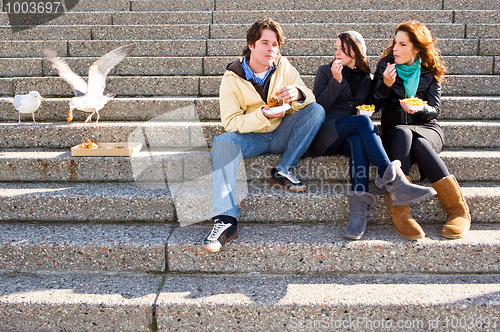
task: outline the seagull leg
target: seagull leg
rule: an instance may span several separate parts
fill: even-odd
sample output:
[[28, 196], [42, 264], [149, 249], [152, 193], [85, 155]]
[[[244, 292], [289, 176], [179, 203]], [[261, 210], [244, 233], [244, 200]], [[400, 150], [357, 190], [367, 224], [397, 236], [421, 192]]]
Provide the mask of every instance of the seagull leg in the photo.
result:
[[36, 124], [35, 117], [34, 118], [34, 113], [32, 113], [33, 123], [34, 124]]
[[21, 114], [19, 111], [18, 117], [18, 121], [17, 125], [24, 125], [24, 123], [22, 123], [20, 119], [20, 114]]
[[98, 123], [100, 116], [98, 111], [96, 111], [97, 115], [96, 125]]
[[91, 119], [91, 118], [95, 112], [95, 111], [89, 115], [84, 122], [86, 123], [90, 121]]

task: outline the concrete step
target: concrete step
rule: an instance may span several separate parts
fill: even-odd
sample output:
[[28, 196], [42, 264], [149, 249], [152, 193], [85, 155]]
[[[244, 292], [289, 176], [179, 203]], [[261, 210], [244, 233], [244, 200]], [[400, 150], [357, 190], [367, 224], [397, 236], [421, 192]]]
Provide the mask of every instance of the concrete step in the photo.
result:
[[213, 0], [130, 0], [130, 10], [135, 12], [138, 11], [153, 11], [157, 12], [166, 11], [211, 11], [215, 9]]
[[477, 38], [486, 39], [497, 39], [500, 34], [500, 26], [497, 24], [478, 24], [476, 25], [469, 25], [468, 24], [466, 34], [467, 32], [467, 38], [474, 38], [479, 39]]
[[[395, 275], [374, 276], [352, 275], [336, 276], [222, 275], [210, 276], [165, 274], [161, 276], [143, 274], [131, 275], [102, 275], [62, 273], [2, 273], [0, 283], [3, 290], [0, 299], [5, 315], [0, 324], [1, 329], [44, 330], [68, 330], [105, 331], [122, 330], [145, 331], [227, 330], [290, 331], [304, 330], [317, 331], [325, 329], [376, 331], [403, 330], [419, 332], [433, 330], [456, 331], [461, 323], [469, 331], [492, 331], [496, 329], [499, 310], [497, 294], [500, 288], [500, 278], [497, 274], [485, 275]], [[470, 324], [461, 317], [470, 318]]]
[[[46, 41], [0, 41], [1, 58], [42, 57], [41, 49], [50, 48], [57, 50], [60, 56], [85, 57], [89, 56], [98, 57], [111, 50], [134, 42], [137, 46], [132, 56], [164, 57], [169, 56], [241, 56], [241, 52], [246, 43], [245, 39], [203, 39], [177, 40], [90, 40]], [[486, 55], [500, 55], [499, 39], [440, 39], [438, 43], [443, 56], [474, 56], [479, 54]], [[334, 54], [335, 39], [315, 38], [288, 38], [282, 48], [282, 54], [290, 56], [330, 56]], [[386, 47], [390, 40], [386, 38], [365, 38], [368, 55], [376, 56]]]
[[[94, 25], [98, 24], [113, 25], [160, 24], [195, 24], [206, 23], [223, 24], [244, 23], [251, 24], [259, 18], [267, 15], [268, 11], [262, 10], [213, 11], [193, 8], [189, 7], [182, 11], [171, 10], [167, 11], [149, 11], [115, 12], [111, 11], [97, 12], [67, 12], [63, 15], [45, 13], [37, 15], [28, 15], [21, 13], [8, 12], [0, 13], [0, 25], [16, 24], [38, 25], [49, 19], [51, 25], [81, 24], [86, 25]], [[415, 19], [425, 23], [465, 23], [469, 24], [488, 23], [499, 23], [498, 10], [413, 10], [409, 9], [401, 10], [353, 10], [294, 10], [287, 9], [273, 11], [273, 18], [281, 24], [288, 23], [323, 23], [327, 22], [344, 23], [396, 23], [406, 20]]]
[[454, 23], [478, 24], [491, 23], [491, 24], [496, 23], [496, 24], [500, 23], [500, 12], [497, 5], [497, 8], [493, 8], [490, 10], [454, 10]]
[[[480, 42], [480, 52], [485, 55], [500, 55], [500, 39], [481, 39]], [[499, 73], [498, 69], [495, 73]]]
[[361, 241], [352, 241], [341, 237], [343, 227], [318, 225], [314, 226], [239, 226], [237, 239], [226, 244], [224, 250], [218, 254], [205, 253], [201, 249], [201, 241], [210, 233], [211, 227], [193, 226], [176, 228], [168, 240], [168, 271], [183, 272], [264, 273], [296, 274], [365, 273], [496, 273], [500, 271], [497, 258], [499, 249], [500, 225], [474, 225], [465, 238], [458, 240], [451, 240], [438, 236], [442, 225], [422, 225], [427, 237], [415, 243], [401, 238], [392, 226], [368, 226], [366, 234]]
[[[379, 0], [375, 2], [371, 1], [359, 1], [355, 3], [338, 0], [326, 0], [306, 2], [286, 1], [282, 1], [278, 3], [270, 3], [264, 0], [231, 1], [221, 0], [215, 0], [215, 8], [217, 11], [226, 10], [253, 10], [256, 8], [263, 10], [289, 10], [290, 8], [302, 10], [322, 10], [326, 8], [333, 8], [339, 10], [365, 10], [385, 8], [389, 8], [392, 10], [398, 9], [439, 10], [443, 9], [443, 4], [441, 0], [432, 0], [428, 1], [420, 0], [413, 1], [405, 0], [395, 3], [389, 0]], [[456, 9], [453, 5], [450, 9]], [[463, 8], [467, 9], [468, 7]]]
[[[141, 183], [63, 183], [59, 182], [35, 183], [10, 183], [4, 182], [0, 184], [0, 220], [12, 222], [24, 221], [39, 222], [59, 222], [71, 224], [77, 222], [132, 222], [143, 221], [156, 222], [177, 221], [183, 225], [187, 225], [210, 219], [212, 187], [210, 178], [206, 177], [201, 180], [186, 181], [182, 183], [170, 183], [164, 177], [157, 182]], [[301, 194], [295, 194], [271, 187], [263, 181], [239, 181], [237, 187], [237, 200], [239, 204], [239, 217], [242, 223], [266, 223], [309, 224], [315, 222], [325, 222], [337, 225], [346, 223], [348, 219], [347, 193], [351, 188], [349, 181], [307, 181], [308, 191]], [[473, 223], [498, 223], [500, 216], [498, 205], [498, 182], [462, 182], [461, 186], [471, 212]], [[412, 215], [418, 222], [443, 224], [448, 216], [437, 198], [433, 197], [422, 204], [412, 204]], [[391, 222], [386, 192], [370, 185], [370, 191], [377, 195], [377, 203], [370, 220], [371, 225], [387, 225]], [[168, 183], [168, 189], [164, 189]]]
[[[360, 9], [340, 10], [336, 9], [304, 10], [291, 10], [289, 8], [282, 10], [273, 10], [272, 17], [281, 24], [290, 23], [398, 23], [412, 18], [424, 23], [455, 23], [453, 19], [454, 10], [413, 10], [409, 9], [401, 10], [386, 10], [374, 9], [366, 10]], [[261, 9], [259, 10], [252, 9], [248, 10], [217, 10], [213, 12], [213, 24], [235, 24], [242, 23], [251, 24], [261, 17], [265, 17], [269, 14], [269, 10]], [[473, 22], [474, 15], [468, 15], [467, 20]], [[484, 15], [495, 17], [494, 13], [491, 15], [488, 10]], [[491, 20], [485, 20], [487, 23]]]
[[[446, 66], [447, 74], [452, 75], [494, 75], [494, 69], [495, 57], [491, 56], [443, 56]], [[303, 75], [315, 75], [317, 70], [321, 65], [328, 64], [335, 58], [331, 55], [315, 56], [292, 56], [287, 57], [291, 64], [296, 67], [299, 72]], [[227, 64], [236, 58], [233, 56], [224, 57], [218, 56], [216, 57], [203, 57], [205, 75], [223, 75], [226, 69]], [[376, 64], [380, 58], [379, 56], [369, 56], [367, 59], [373, 73], [376, 68]], [[28, 73], [26, 69], [22, 72]], [[381, 48], [379, 52], [384, 51]], [[20, 77], [25, 75], [16, 75]], [[1, 67], [2, 61], [0, 62]]]
[[[118, 12], [108, 11], [91, 13], [74, 11], [63, 13], [43, 13], [27, 15], [23, 13], [7, 12], [0, 13], [0, 25], [9, 25], [16, 26], [20, 25], [33, 26], [48, 23], [52, 25], [130, 25], [169, 24], [233, 24], [242, 23], [251, 24], [259, 18], [267, 15], [268, 11], [262, 10], [213, 11], [207, 10], [198, 10], [194, 8], [188, 8], [184, 11], [148, 11]], [[287, 9], [273, 11], [273, 18], [282, 24], [291, 23], [391, 23], [395, 24], [404, 20], [415, 19], [426, 24], [433, 23], [493, 24], [500, 23], [500, 15], [498, 10], [417, 10], [413, 9], [397, 10], [358, 10], [291, 10]]]
[[208, 24], [212, 23], [213, 12], [209, 10], [197, 10], [195, 7], [186, 9], [188, 11], [174, 11], [171, 6], [168, 11], [150, 11], [146, 12], [142, 11], [124, 12], [119, 12], [113, 13], [113, 25], [159, 24]]
[[[68, 123], [44, 123], [20, 126], [15, 123], [0, 123], [0, 148], [68, 148], [84, 142], [86, 138], [100, 142], [118, 142], [137, 141], [142, 142], [147, 140], [150, 146], [157, 149], [186, 148], [195, 148], [211, 146], [214, 137], [224, 132], [221, 122], [180, 122], [164, 121], [160, 118], [154, 121], [140, 122], [111, 122], [87, 123], [74, 122]], [[440, 126], [444, 129], [447, 147], [456, 148], [500, 148], [500, 121], [439, 121]], [[380, 130], [377, 120], [375, 125]]]
[[[111, 36], [115, 39], [162, 40], [167, 36], [171, 39], [204, 39], [208, 38], [223, 39], [244, 38], [249, 24], [173, 24], [171, 25], [96, 25], [92, 26], [80, 25], [64, 25], [36, 26], [29, 29], [13, 30], [7, 25], [0, 26], [0, 39], [5, 40], [107, 40]], [[286, 38], [324, 38], [324, 31], [331, 31], [336, 33], [347, 30], [358, 30], [365, 38], [392, 38], [394, 31], [394, 23], [296, 23], [290, 24], [286, 23], [282, 25]], [[461, 39], [465, 38], [478, 39], [497, 39], [499, 27], [495, 24], [479, 24], [467, 26], [467, 33], [465, 24], [457, 23], [431, 23], [427, 25], [437, 38], [446, 38]]]
[[[0, 25], [11, 25], [14, 29], [19, 25], [32, 27], [44, 24], [53, 25], [97, 25], [101, 24], [108, 25], [113, 25], [113, 12], [67, 12], [63, 14], [59, 8], [58, 13], [23, 13], [22, 9], [16, 14], [13, 7], [15, 2], [9, 2], [11, 6], [11, 12], [6, 12], [0, 13]], [[57, 5], [54, 5], [53, 11], [54, 10]]]
[[[155, 11], [149, 12], [115, 12], [111, 11], [99, 12], [67, 12], [63, 15], [59, 13], [50, 14], [46, 13], [35, 15], [26, 15], [26, 13], [0, 13], [0, 25], [10, 25], [14, 26], [19, 25], [35, 26], [41, 24], [47, 23], [51, 25], [133, 25], [142, 24], [140, 25], [156, 24], [207, 24], [212, 23], [212, 11], [191, 11], [171, 11], [159, 12]], [[441, 19], [439, 22], [448, 23], [452, 23], [452, 20]], [[452, 12], [447, 12], [449, 18], [452, 18]]]
[[[148, 76], [223, 75], [229, 62], [233, 61], [235, 56], [221, 57], [154, 57], [132, 56], [125, 59], [113, 68], [109, 75]], [[56, 72], [44, 58], [33, 58], [0, 58], [0, 77], [22, 77], [57, 76]], [[491, 75], [495, 74], [494, 70], [495, 56], [445, 56], [444, 60], [446, 64], [448, 74], [469, 75]], [[325, 56], [293, 56], [287, 57], [302, 75], [315, 75], [318, 67], [329, 63], [335, 58], [330, 55]], [[69, 57], [64, 59], [73, 71], [79, 75], [87, 76], [89, 67], [99, 57]], [[371, 55], [368, 59], [373, 72], [380, 57]]]
[[[438, 45], [443, 55], [463, 55], [472, 56], [476, 55], [480, 52], [485, 55], [493, 55], [500, 54], [500, 48], [498, 45], [498, 40], [479, 39], [463, 39], [446, 38], [438, 40]], [[333, 55], [335, 51], [336, 38], [287, 38], [281, 50], [284, 55], [292, 56], [293, 55], [299, 56], [303, 55], [308, 56], [318, 56]], [[207, 55], [212, 56], [241, 56], [242, 49], [246, 44], [246, 39], [209, 39], [207, 42]], [[389, 38], [365, 38], [368, 55], [377, 55], [386, 48], [390, 40]], [[479, 41], [482, 45], [479, 49]], [[337, 33], [344, 31], [340, 29]]]
[[[211, 174], [211, 164], [209, 152], [205, 147], [204, 151], [168, 150], [159, 151], [151, 150], [146, 147], [132, 158], [124, 157], [72, 157], [69, 150], [21, 149], [0, 149], [0, 182], [7, 182], [120, 182], [133, 182], [141, 178], [139, 174], [144, 172], [142, 165], [168, 170], [166, 178], [169, 183], [195, 180]], [[440, 155], [451, 173], [455, 175], [459, 181], [500, 181], [500, 174], [497, 170], [497, 166], [500, 162], [500, 151], [466, 150], [445, 150]], [[349, 181], [348, 166], [348, 158], [340, 155], [331, 157], [309, 158], [300, 160], [294, 170], [298, 179], [309, 181]], [[277, 165], [282, 155], [266, 155], [245, 160], [245, 177], [248, 182], [269, 180], [271, 169]], [[414, 182], [421, 178], [417, 168], [415, 164], [411, 171], [411, 176]], [[372, 181], [377, 175], [375, 167], [369, 171]]]
[[443, 3], [443, 9], [447, 9], [464, 10], [498, 10], [498, 4], [493, 1], [483, 0], [479, 0], [472, 2], [466, 3], [468, 2], [458, 2], [451, 0], [444, 0]]
[[[274, 10], [272, 17], [281, 24], [288, 23], [324, 23], [328, 22], [343, 23], [398, 23], [405, 20], [414, 19], [424, 23], [464, 23], [469, 24], [500, 23], [499, 10], [493, 10], [382, 10], [292, 10]], [[219, 24], [230, 23], [246, 23], [251, 24], [259, 18], [268, 15], [269, 11], [263, 10], [212, 11], [189, 11], [161, 11], [139, 12], [119, 12], [113, 13], [111, 24], [121, 25], [132, 24], [186, 24], [209, 23]], [[66, 18], [67, 22], [71, 20]], [[72, 21], [77, 23], [76, 19]]]
[[[112, 92], [119, 96], [129, 97], [160, 96], [218, 96], [221, 76], [107, 76], [105, 93]], [[45, 97], [68, 97], [73, 96], [73, 89], [61, 77], [16, 77], [12, 78], [0, 78], [0, 96], [4, 97], [27, 93], [30, 91], [35, 90]], [[445, 80], [442, 85], [442, 96], [500, 96], [500, 75], [446, 75]], [[307, 87], [313, 88], [314, 83], [314, 75], [300, 75]]]
[[30, 184], [16, 183], [2, 183], [0, 187], [1, 199], [5, 204], [0, 209], [1, 220], [18, 221], [55, 221], [68, 223], [102, 221], [127, 221], [131, 222], [146, 221], [168, 221], [174, 219], [174, 206], [168, 191], [156, 190], [149, 189], [132, 184], [118, 183], [34, 183]]
[[[115, 98], [109, 101], [106, 105], [99, 113], [101, 121], [147, 121], [157, 118], [174, 121], [196, 121], [203, 120], [220, 119], [219, 104], [219, 99], [214, 97], [208, 98], [177, 97], [157, 97], [155, 98]], [[37, 122], [50, 121], [57, 121], [61, 122], [66, 121], [68, 109], [69, 98], [48, 98], [46, 102], [42, 103], [35, 116]], [[10, 102], [11, 98], [0, 98], [0, 117], [1, 121], [17, 121], [18, 117], [18, 113]], [[489, 99], [489, 102], [484, 101], [483, 106], [490, 105], [490, 117], [494, 117], [493, 113], [497, 112], [499, 118], [500, 116], [500, 98], [498, 101]], [[84, 121], [89, 114], [81, 111], [74, 111], [74, 122]], [[26, 123], [31, 123], [32, 119], [31, 115], [22, 114], [20, 119]]]
[[[327, 321], [330, 330], [353, 330], [372, 331], [391, 330], [391, 326], [408, 326], [407, 331], [427, 331], [432, 326], [438, 325], [442, 331], [452, 331], [446, 325], [456, 324], [459, 317], [468, 317], [481, 321], [486, 313], [494, 317], [498, 316], [498, 296], [499, 280], [495, 275], [485, 276], [441, 276], [348, 276], [323, 277], [281, 276], [221, 276], [214, 280], [201, 277], [190, 277], [186, 279], [174, 276], [168, 277], [156, 303], [157, 324], [159, 328], [186, 330], [191, 328], [213, 330], [222, 329], [276, 331], [323, 330]], [[481, 331], [484, 327], [471, 327], [471, 330]], [[449, 317], [435, 307], [443, 308]]]
[[31, 273], [22, 274], [9, 272], [1, 272], [0, 284], [1, 292], [0, 299], [3, 317], [0, 323], [0, 329], [4, 331], [58, 331], [62, 330], [83, 331], [150, 331], [153, 320], [153, 305], [163, 278], [159, 276], [145, 274], [105, 275], [86, 274], [81, 272], [72, 274], [50, 273], [35, 274]]
[[19, 26], [18, 29], [12, 29], [12, 27], [8, 25], [2, 25], [0, 28], [0, 40], [9, 40], [13, 41], [20, 40], [33, 40], [37, 41], [42, 40], [91, 40], [91, 26], [81, 25], [41, 25], [33, 27], [34, 26]]
[[1, 270], [20, 271], [47, 270], [61, 270], [123, 272], [164, 272], [166, 265], [165, 248], [166, 240], [170, 235], [172, 227], [168, 225], [122, 224], [75, 224], [67, 225], [47, 224], [20, 224], [2, 223], [0, 235], [0, 266]]
[[[443, 96], [500, 96], [500, 75], [446, 75], [445, 80], [442, 85], [442, 90], [441, 92]], [[206, 76], [204, 77], [200, 77], [200, 94], [203, 96], [217, 96], [219, 91], [220, 81], [220, 77], [214, 76]], [[314, 83], [314, 76], [306, 75], [300, 75], [307, 87], [313, 88]], [[18, 80], [29, 80], [32, 78], [21, 78]], [[14, 79], [14, 84], [16, 84], [16, 79]], [[25, 88], [24, 91], [30, 91]], [[20, 87], [20, 84], [15, 85]]]
[[[159, 117], [163, 119], [190, 121], [220, 120], [219, 98], [215, 97], [197, 98], [183, 97], [153, 98], [115, 98], [108, 102], [100, 112], [101, 121], [147, 121]], [[441, 112], [439, 116], [439, 120], [500, 120], [500, 97], [445, 97], [441, 101]], [[46, 102], [42, 103], [35, 116], [37, 122], [65, 121], [67, 117], [69, 98], [47, 98]], [[7, 122], [17, 121], [18, 113], [9, 101], [13, 98], [0, 98], [0, 121]], [[86, 120], [89, 113], [74, 111], [74, 122]], [[21, 120], [27, 123], [33, 122], [30, 114], [21, 114]], [[380, 119], [380, 114], [376, 113], [371, 117], [375, 120]]]
[[[206, 55], [206, 40], [202, 39], [196, 40], [103, 40], [49, 41], [0, 41], [0, 58], [19, 57], [42, 57], [42, 48], [51, 48], [56, 50], [61, 57], [72, 56], [78, 57], [85, 56], [90, 56], [99, 57], [111, 50], [131, 43], [136, 43], [136, 48], [134, 51], [134, 56], [202, 56]], [[477, 40], [475, 48], [477, 52]]]
[[[325, 37], [325, 31], [331, 31], [333, 35], [346, 30], [355, 30], [359, 32], [366, 38], [392, 38], [394, 34], [395, 23], [302, 23], [288, 24], [282, 24], [284, 35], [288, 38], [320, 38]], [[496, 25], [491, 25], [487, 24], [474, 26], [473, 31], [485, 31], [481, 33], [475, 33], [473, 37], [465, 34], [465, 24], [443, 23], [431, 23], [427, 25], [437, 38], [477, 38], [484, 36], [483, 38], [497, 38], [498, 32], [495, 37], [491, 37], [496, 30]], [[215, 24], [210, 27], [210, 38], [221, 39], [246, 38], [246, 31], [248, 28], [248, 23], [244, 24]], [[100, 29], [104, 27], [96, 27], [96, 29]]]
[[498, 256], [500, 233], [500, 225], [473, 224], [467, 236], [458, 240], [451, 240], [438, 236], [442, 225], [422, 225], [427, 237], [418, 241], [403, 240], [392, 226], [379, 226], [369, 225], [365, 236], [360, 241], [350, 241], [341, 236], [344, 225], [312, 225], [308, 226], [260, 225], [239, 226], [237, 239], [228, 243], [220, 254], [205, 253], [200, 248], [201, 242], [210, 232], [212, 226], [197, 226], [177, 227], [172, 231], [172, 226], [126, 224], [122, 225], [93, 224], [89, 225], [53, 225], [1, 223], [0, 270], [17, 271], [84, 271], [107, 272], [164, 272], [168, 261], [168, 270], [173, 272], [262, 273], [297, 274], [374, 273], [499, 273]]
[[[69, 1], [61, 3], [58, 5], [54, 4], [52, 10], [56, 10], [57, 7], [57, 13], [64, 13], [66, 14], [71, 11], [71, 13], [75, 12], [88, 11], [94, 12], [111, 11], [130, 11], [130, 0], [80, 0], [78, 1]], [[11, 13], [16, 11], [12, 1], [11, 7], [3, 6], [0, 8], [5, 12], [9, 12], [9, 8]], [[7, 5], [11, 1], [3, 0], [3, 4]], [[36, 16], [34, 15], [30, 13], [30, 16]], [[2, 4], [1, 0], [0, 4]]]
[[[84, 141], [88, 138], [94, 141], [107, 142], [145, 141], [146, 137], [151, 147], [159, 149], [184, 148], [194, 148], [211, 146], [214, 137], [225, 132], [220, 122], [180, 122], [164, 121], [160, 118], [153, 121], [141, 122], [111, 122], [87, 123], [74, 122], [70, 123], [44, 123], [20, 126], [15, 123], [0, 123], [0, 148], [69, 148]], [[499, 132], [500, 122], [496, 121], [483, 122], [479, 121], [440, 121], [439, 123], [445, 134], [447, 147], [458, 148], [500, 148]], [[375, 126], [380, 130], [377, 120]]]
[[89, 40], [93, 39], [102, 40], [108, 40], [111, 36], [115, 39], [162, 40], [167, 36], [171, 39], [204, 39], [209, 38], [209, 24], [176, 24], [174, 25], [97, 25], [92, 26], [88, 25], [43, 25], [32, 27], [28, 29], [14, 30], [9, 26], [4, 25], [0, 27], [0, 40]]
[[154, 121], [140, 122], [114, 122], [84, 123], [73, 122], [69, 123], [47, 123], [36, 125], [17, 126], [15, 123], [0, 125], [3, 131], [0, 145], [8, 148], [23, 147], [69, 148], [83, 142], [88, 138], [94, 141], [103, 142], [125, 142], [130, 141], [147, 142], [152, 148], [186, 148], [207, 147], [207, 137], [211, 141], [214, 134], [223, 130], [220, 124], [215, 123], [187, 122], [163, 121], [161, 117]]

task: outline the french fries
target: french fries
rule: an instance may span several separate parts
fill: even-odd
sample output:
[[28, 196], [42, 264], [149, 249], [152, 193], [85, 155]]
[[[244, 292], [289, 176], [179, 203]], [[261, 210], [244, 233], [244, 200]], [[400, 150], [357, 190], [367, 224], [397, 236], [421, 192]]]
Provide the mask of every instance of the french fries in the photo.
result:
[[361, 111], [365, 111], [374, 112], [375, 110], [375, 105], [368, 105], [364, 104], [366, 105], [360, 105], [356, 107], [357, 109]]
[[417, 106], [424, 106], [425, 104], [425, 102], [418, 98], [412, 97], [413, 98], [408, 98], [401, 100], [408, 105]]
[[93, 142], [87, 138], [86, 142], [80, 144], [79, 147], [83, 149], [90, 149], [97, 148], [98, 146], [98, 144], [94, 142]]

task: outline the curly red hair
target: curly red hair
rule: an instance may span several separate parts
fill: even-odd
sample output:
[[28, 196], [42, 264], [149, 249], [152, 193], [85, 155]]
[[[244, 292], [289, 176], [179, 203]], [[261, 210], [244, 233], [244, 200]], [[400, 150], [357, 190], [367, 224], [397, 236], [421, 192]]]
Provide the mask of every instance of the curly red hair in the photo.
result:
[[[429, 29], [423, 24], [417, 21], [405, 21], [398, 24], [395, 30], [395, 34], [402, 31], [407, 33], [410, 41], [419, 52], [422, 64], [422, 67], [431, 72], [439, 83], [444, 80], [444, 76], [446, 69], [440, 52], [436, 45], [436, 41], [433, 37]], [[393, 55], [393, 49], [395, 45], [395, 39], [393, 39], [381, 56], [381, 60]]]

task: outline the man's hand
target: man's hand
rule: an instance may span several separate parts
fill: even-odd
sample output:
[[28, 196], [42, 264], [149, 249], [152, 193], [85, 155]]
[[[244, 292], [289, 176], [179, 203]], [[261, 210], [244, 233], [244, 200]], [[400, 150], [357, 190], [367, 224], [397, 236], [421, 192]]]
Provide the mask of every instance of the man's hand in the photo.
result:
[[267, 118], [277, 118], [284, 117], [285, 115], [285, 111], [283, 111], [277, 114], [269, 114], [265, 113], [265, 111], [270, 109], [271, 108], [267, 105], [261, 108], [261, 110], [263, 115]]
[[383, 74], [384, 83], [389, 87], [391, 87], [394, 83], [396, 79], [397, 73], [396, 68], [396, 64], [390, 64], [388, 61], [387, 66]]
[[343, 65], [341, 64], [341, 60], [336, 60], [332, 62], [331, 71], [334, 78], [335, 79], [340, 83], [341, 83], [343, 78], [342, 73]]
[[303, 96], [301, 92], [295, 86], [291, 85], [290, 85], [283, 88], [278, 91], [279, 97], [281, 99], [286, 102], [290, 102], [295, 101], [301, 99], [303, 99]]

